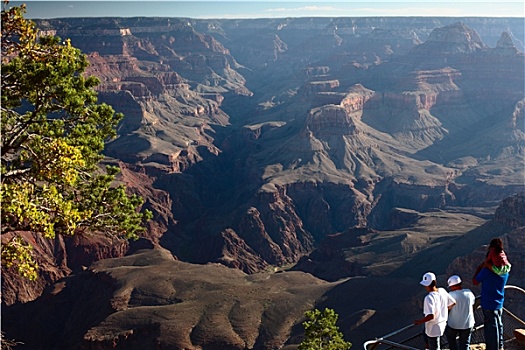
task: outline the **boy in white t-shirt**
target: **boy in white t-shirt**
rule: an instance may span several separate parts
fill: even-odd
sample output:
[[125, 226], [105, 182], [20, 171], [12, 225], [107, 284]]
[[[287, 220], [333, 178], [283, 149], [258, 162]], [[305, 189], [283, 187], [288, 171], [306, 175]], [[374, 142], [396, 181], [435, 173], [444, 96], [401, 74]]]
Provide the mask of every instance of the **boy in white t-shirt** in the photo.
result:
[[424, 274], [420, 284], [424, 286], [428, 293], [424, 300], [423, 310], [425, 317], [414, 321], [413, 323], [417, 325], [425, 323], [425, 331], [428, 341], [429, 350], [440, 350], [440, 338], [443, 334], [448, 320], [448, 310], [455, 305], [455, 301], [444, 288], [437, 288], [435, 274], [431, 272], [428, 272]]
[[460, 277], [456, 275], [452, 275], [447, 282], [451, 291], [448, 293], [456, 300], [456, 304], [449, 312], [449, 316], [445, 333], [449, 344], [450, 350], [469, 350], [471, 334], [475, 323], [473, 308], [475, 301], [475, 297], [471, 290], [462, 288], [462, 282]]

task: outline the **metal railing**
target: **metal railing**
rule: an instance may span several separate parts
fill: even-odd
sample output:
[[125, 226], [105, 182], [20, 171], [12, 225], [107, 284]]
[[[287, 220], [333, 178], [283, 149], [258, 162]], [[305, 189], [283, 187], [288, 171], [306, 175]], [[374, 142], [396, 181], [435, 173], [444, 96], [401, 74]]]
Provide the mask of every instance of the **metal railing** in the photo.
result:
[[[425, 348], [424, 343], [421, 326], [416, 327], [413, 323], [402, 328], [376, 339], [367, 341], [363, 345], [365, 350], [383, 350], [394, 349], [417, 350]], [[516, 300], [506, 292], [505, 299], [505, 305], [502, 318], [504, 330], [504, 339], [507, 341], [514, 339], [513, 330], [525, 327], [525, 321], [507, 309], [509, 305], [516, 305], [521, 306], [525, 305], [525, 290], [517, 286], [507, 285], [504, 290], [513, 290], [521, 293], [521, 300]], [[480, 298], [478, 295], [474, 309], [475, 323], [474, 330], [471, 336], [471, 344], [484, 343], [483, 320], [483, 315], [481, 307], [479, 305]], [[441, 348], [448, 348], [448, 343], [445, 336], [440, 337], [441, 343]]]

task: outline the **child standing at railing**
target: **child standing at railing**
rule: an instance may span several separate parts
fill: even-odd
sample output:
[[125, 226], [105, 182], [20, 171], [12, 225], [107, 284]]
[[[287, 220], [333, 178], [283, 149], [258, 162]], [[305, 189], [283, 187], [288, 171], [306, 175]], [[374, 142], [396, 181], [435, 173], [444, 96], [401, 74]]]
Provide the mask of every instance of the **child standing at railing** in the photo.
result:
[[435, 274], [431, 272], [428, 272], [424, 274], [420, 284], [425, 287], [425, 288], [428, 293], [424, 299], [423, 310], [425, 317], [414, 321], [414, 325], [425, 324], [424, 338], [429, 350], [440, 350], [440, 338], [444, 333], [448, 318], [448, 310], [454, 306], [456, 301], [445, 289], [437, 287]]

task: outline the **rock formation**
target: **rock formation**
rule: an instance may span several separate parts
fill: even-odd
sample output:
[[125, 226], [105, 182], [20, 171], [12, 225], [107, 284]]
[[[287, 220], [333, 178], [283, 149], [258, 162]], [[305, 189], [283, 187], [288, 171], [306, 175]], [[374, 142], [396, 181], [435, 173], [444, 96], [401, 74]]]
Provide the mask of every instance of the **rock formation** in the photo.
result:
[[[519, 193], [514, 196], [507, 198], [501, 202], [495, 213], [494, 218], [473, 232], [465, 235], [470, 245], [477, 248], [467, 255], [461, 256], [454, 260], [447, 269], [447, 274], [456, 273], [464, 276], [471, 277], [479, 264], [486, 258], [486, 249], [492, 238], [501, 237], [504, 243], [504, 248], [510, 262], [517, 268], [511, 270], [508, 283], [522, 286], [525, 279], [525, 272], [521, 267], [525, 262], [525, 253], [522, 249], [525, 243], [525, 193]], [[467, 285], [470, 285], [470, 280], [466, 280]], [[475, 231], [477, 237], [473, 237]]]
[[[178, 303], [182, 297], [170, 292], [157, 298], [148, 297], [149, 287], [142, 285], [125, 290], [126, 276], [110, 277], [125, 256], [143, 248], [163, 248], [163, 263], [190, 269], [188, 264], [218, 263], [252, 274], [300, 262], [294, 267], [330, 280], [353, 276], [396, 279], [419, 275], [429, 263], [441, 274], [456, 257], [467, 256], [493, 234], [507, 234], [509, 247], [519, 243], [519, 220], [514, 218], [514, 235], [502, 228], [477, 235], [499, 225], [488, 219], [503, 220], [513, 209], [505, 204], [495, 211], [502, 200], [523, 191], [524, 147], [524, 83], [523, 24], [521, 19], [433, 18], [319, 18], [248, 20], [208, 20], [165, 18], [74, 18], [36, 21], [46, 32], [67, 38], [89, 56], [89, 73], [100, 78], [99, 99], [126, 115], [118, 128], [118, 137], [106, 145], [107, 162], [121, 165], [122, 174], [119, 180], [146, 199], [145, 206], [156, 216], [139, 242], [113, 244], [84, 237], [69, 241], [38, 241], [38, 261], [43, 267], [40, 281], [30, 286], [3, 269], [2, 300], [4, 305], [35, 300], [50, 283], [57, 282], [43, 298], [61, 294], [67, 281], [81, 285], [72, 294], [82, 295], [82, 280], [102, 294], [85, 305], [96, 309], [92, 317], [70, 335], [77, 345], [106, 347], [113, 343], [136, 344], [142, 336], [150, 342], [180, 342], [181, 346], [216, 344], [241, 348], [257, 344], [270, 349], [272, 336], [283, 346], [292, 326], [322, 293], [313, 292], [290, 312], [296, 317], [270, 327], [276, 315], [252, 300], [245, 305], [226, 303], [221, 310], [236, 318], [243, 309], [253, 307], [261, 312], [252, 316], [266, 326], [255, 330], [240, 322], [223, 343], [216, 329], [209, 339], [205, 334], [220, 314], [204, 312], [198, 319], [185, 318], [184, 328], [171, 324], [125, 325], [118, 312], [143, 304], [145, 308], [160, 304], [190, 313], [191, 305]], [[353, 305], [343, 323], [361, 322], [362, 335], [378, 324], [373, 314], [381, 312], [370, 304], [367, 310]], [[100, 261], [101, 274], [89, 266], [96, 260], [118, 257], [122, 260]], [[140, 254], [129, 259], [146, 266], [152, 258]], [[191, 340], [182, 335], [191, 326], [198, 326]], [[221, 270], [249, 280], [238, 270]], [[371, 286], [360, 280], [347, 285]], [[23, 233], [27, 239], [40, 239], [30, 233]], [[126, 317], [137, 317], [134, 310], [126, 312]], [[303, 280], [325, 286], [324, 281]]]
[[[54, 347], [84, 349], [94, 348], [105, 349], [115, 346], [131, 348], [172, 347], [180, 348], [215, 347], [222, 346], [231, 349], [259, 348], [264, 349], [280, 347], [286, 342], [289, 333], [296, 320], [301, 318], [304, 312], [333, 285], [300, 272], [268, 275], [247, 275], [237, 269], [232, 269], [216, 264], [201, 266], [176, 261], [166, 250], [144, 250], [124, 258], [101, 261], [89, 270], [66, 279], [50, 288], [36, 303], [13, 306], [4, 313], [12, 322], [6, 323], [2, 317], [2, 328], [31, 348], [50, 348]], [[31, 327], [30, 317], [44, 321], [39, 329]], [[32, 336], [28, 337], [23, 335], [30, 327]], [[25, 322], [27, 327], [15, 327]]]
[[[363, 330], [362, 324], [369, 322], [376, 327], [375, 332], [386, 332], [393, 320], [404, 323], [416, 315], [417, 310], [410, 310], [412, 284], [418, 281], [396, 280], [397, 288], [389, 294], [396, 302], [377, 305], [376, 300], [394, 280], [386, 278], [371, 280], [359, 278], [330, 283], [302, 272], [258, 273], [248, 275], [236, 269], [217, 264], [197, 265], [174, 260], [168, 251], [160, 250], [143, 250], [122, 258], [99, 261], [88, 270], [66, 278], [48, 288], [40, 298], [31, 303], [15, 305], [2, 309], [2, 330], [7, 332], [9, 338], [24, 342], [24, 347], [37, 349], [62, 348], [89, 349], [111, 349], [118, 346], [130, 349], [161, 348], [183, 348], [274, 349], [298, 344], [302, 338], [302, 328], [300, 324], [304, 319], [304, 312], [314, 307], [336, 309], [346, 339], [351, 339], [355, 344], [373, 336], [371, 330]], [[406, 308], [407, 312], [399, 314], [399, 306]], [[361, 295], [359, 303], [349, 302]], [[367, 295], [363, 295], [364, 288], [372, 291]]]

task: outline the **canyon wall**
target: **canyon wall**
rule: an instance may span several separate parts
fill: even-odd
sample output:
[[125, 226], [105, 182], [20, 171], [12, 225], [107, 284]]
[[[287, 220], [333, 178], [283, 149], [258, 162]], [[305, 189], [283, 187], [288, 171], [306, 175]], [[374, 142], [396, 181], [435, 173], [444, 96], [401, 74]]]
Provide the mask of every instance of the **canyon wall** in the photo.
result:
[[[518, 18], [322, 18], [247, 20], [206, 20], [167, 18], [72, 18], [35, 21], [44, 32], [69, 39], [87, 55], [90, 63], [87, 73], [99, 77], [98, 98], [126, 116], [118, 127], [118, 137], [106, 145], [106, 161], [121, 165], [123, 181], [132, 192], [142, 195], [155, 216], [141, 242], [144, 246], [168, 248], [180, 260], [197, 263], [218, 262], [252, 273], [274, 266], [293, 264], [311, 251], [328, 236], [354, 229], [393, 230], [399, 228], [399, 212], [464, 211], [485, 218], [502, 200], [523, 190], [524, 86], [523, 22]], [[101, 258], [121, 256], [128, 250], [124, 245], [112, 252], [87, 248], [82, 265]], [[28, 301], [42, 290], [40, 286], [18, 301]], [[54, 261], [55, 250], [47, 247], [41, 254]], [[15, 295], [16, 288], [9, 285], [3, 295]], [[59, 275], [68, 275], [70, 267], [66, 262]]]

